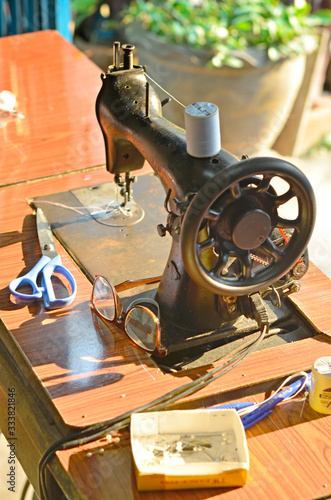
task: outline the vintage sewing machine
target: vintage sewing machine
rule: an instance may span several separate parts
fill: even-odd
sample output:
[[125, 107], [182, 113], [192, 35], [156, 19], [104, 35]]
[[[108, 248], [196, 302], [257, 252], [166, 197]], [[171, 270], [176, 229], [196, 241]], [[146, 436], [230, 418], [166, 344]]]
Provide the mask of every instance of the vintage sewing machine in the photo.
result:
[[[315, 210], [314, 194], [308, 180], [300, 170], [288, 162], [274, 158], [243, 158], [239, 160], [222, 148], [198, 158], [187, 152], [189, 139], [194, 148], [195, 138], [186, 137], [185, 131], [162, 117], [162, 102], [148, 80], [145, 67], [133, 64], [133, 45], [122, 45], [123, 57], [121, 62], [119, 42], [114, 43], [114, 63], [102, 77], [102, 87], [96, 101], [97, 117], [103, 133], [106, 149], [107, 168], [115, 177], [115, 182], [122, 187], [123, 206], [132, 198], [131, 171], [141, 169], [146, 159], [163, 185], [167, 215], [166, 225], [159, 224], [158, 231], [161, 237], [170, 235], [173, 244], [156, 295], [161, 310], [163, 339], [166, 343], [168, 335], [172, 345], [182, 335], [187, 339], [202, 338], [211, 343], [211, 332], [217, 331], [219, 335], [236, 335], [238, 331], [247, 329], [254, 319], [259, 318], [256, 298], [260, 297], [277, 325], [285, 296], [300, 289], [299, 280], [307, 270], [308, 262], [306, 248], [314, 226]], [[281, 214], [287, 206], [292, 206], [292, 216]], [[208, 135], [208, 131], [202, 129], [201, 134]], [[202, 114], [209, 114], [202, 108]]]

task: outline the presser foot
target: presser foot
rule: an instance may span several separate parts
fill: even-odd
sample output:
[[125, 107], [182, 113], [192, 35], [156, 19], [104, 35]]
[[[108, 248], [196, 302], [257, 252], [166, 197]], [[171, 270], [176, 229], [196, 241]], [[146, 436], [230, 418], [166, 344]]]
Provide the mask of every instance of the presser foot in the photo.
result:
[[136, 224], [144, 218], [145, 213], [142, 207], [135, 202], [130, 191], [130, 196], [123, 197], [120, 191], [125, 188], [115, 183], [107, 183], [74, 190], [74, 194], [81, 204], [96, 221], [104, 225], [115, 227], [124, 227]]

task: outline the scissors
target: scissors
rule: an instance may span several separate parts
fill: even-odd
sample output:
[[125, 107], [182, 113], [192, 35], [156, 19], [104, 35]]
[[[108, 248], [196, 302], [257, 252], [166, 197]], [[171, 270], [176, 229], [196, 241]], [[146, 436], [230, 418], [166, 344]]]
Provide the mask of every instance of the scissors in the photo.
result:
[[[61, 257], [57, 253], [51, 228], [42, 210], [38, 207], [36, 211], [37, 232], [42, 253], [42, 257], [34, 267], [26, 274], [13, 280], [9, 285], [10, 292], [16, 297], [24, 301], [31, 301], [43, 297], [44, 303], [46, 309], [55, 309], [64, 307], [72, 303], [75, 297], [77, 289], [76, 282], [71, 272], [62, 265]], [[56, 298], [52, 281], [52, 277], [55, 273], [66, 279], [70, 286], [71, 290], [71, 294], [64, 298]], [[23, 285], [29, 285], [32, 289], [32, 293], [25, 293], [17, 291]], [[40, 273], [42, 273], [41, 280], [41, 286], [38, 286], [37, 279]], [[61, 279], [63, 287], [66, 283]], [[68, 293], [69, 293], [68, 287], [66, 286]]]

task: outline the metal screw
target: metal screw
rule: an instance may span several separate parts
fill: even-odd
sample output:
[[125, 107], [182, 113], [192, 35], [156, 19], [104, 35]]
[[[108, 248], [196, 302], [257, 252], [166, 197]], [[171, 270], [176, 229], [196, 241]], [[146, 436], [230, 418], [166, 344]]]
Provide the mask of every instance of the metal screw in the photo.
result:
[[53, 245], [49, 244], [46, 244], [43, 246], [43, 250], [48, 251], [54, 250], [53, 249]]
[[299, 279], [300, 278], [304, 275], [307, 269], [305, 264], [301, 262], [301, 263], [296, 264], [293, 269], [293, 275], [297, 278]]
[[162, 224], [158, 224], [157, 227], [157, 231], [160, 237], [162, 237], [166, 236], [167, 228]]
[[292, 284], [291, 288], [291, 292], [295, 293], [296, 292], [300, 291], [301, 287], [300, 283], [298, 282], [296, 282]]

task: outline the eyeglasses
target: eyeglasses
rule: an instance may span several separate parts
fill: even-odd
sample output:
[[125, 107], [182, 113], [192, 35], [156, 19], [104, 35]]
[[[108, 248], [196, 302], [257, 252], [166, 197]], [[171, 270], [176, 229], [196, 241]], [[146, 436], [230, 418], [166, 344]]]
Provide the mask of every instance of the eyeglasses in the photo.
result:
[[[115, 286], [105, 277], [100, 275], [95, 277], [92, 291], [91, 302], [93, 307], [100, 317], [107, 321], [116, 323], [123, 326], [126, 333], [133, 343], [148, 353], [152, 353], [158, 356], [164, 356], [168, 354], [168, 348], [161, 343], [160, 312], [158, 303], [154, 300], [150, 298], [140, 298], [133, 301], [125, 312], [123, 310], [123, 304], [118, 292], [130, 289], [142, 285], [155, 283], [160, 281], [161, 277], [149, 278], [133, 281], [129, 280]], [[150, 308], [144, 305], [149, 304], [156, 311], [156, 315]]]

